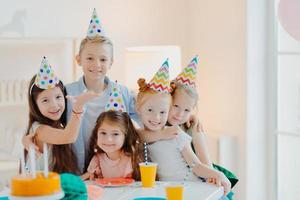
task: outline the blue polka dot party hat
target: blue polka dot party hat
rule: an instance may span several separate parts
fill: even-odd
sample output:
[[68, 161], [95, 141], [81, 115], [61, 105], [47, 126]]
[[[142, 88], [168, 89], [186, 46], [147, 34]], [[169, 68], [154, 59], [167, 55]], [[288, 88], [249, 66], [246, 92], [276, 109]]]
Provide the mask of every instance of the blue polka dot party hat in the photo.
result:
[[42, 59], [39, 71], [37, 74], [35, 81], [35, 85], [40, 88], [43, 89], [49, 89], [53, 88], [59, 83], [59, 79], [58, 78], [54, 72], [51, 66], [49, 65], [47, 60], [46, 57], [42, 57], [44, 58]]
[[101, 26], [101, 24], [96, 12], [96, 9], [94, 8], [92, 16], [90, 22], [87, 34], [87, 37], [92, 38], [98, 36], [104, 36], [103, 30]]
[[113, 82], [112, 87], [110, 94], [109, 100], [105, 108], [105, 111], [109, 111], [110, 110], [115, 111], [126, 112], [126, 108], [124, 104], [124, 102], [120, 88], [120, 85], [116, 83], [114, 83]]

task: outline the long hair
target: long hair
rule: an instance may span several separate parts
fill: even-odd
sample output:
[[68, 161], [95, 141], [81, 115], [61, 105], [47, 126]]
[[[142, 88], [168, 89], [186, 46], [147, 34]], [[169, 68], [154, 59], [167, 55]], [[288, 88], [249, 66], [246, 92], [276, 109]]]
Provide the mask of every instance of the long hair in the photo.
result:
[[133, 125], [129, 115], [125, 112], [113, 111], [107, 111], [102, 113], [101, 113], [96, 122], [96, 125], [93, 130], [90, 140], [88, 156], [86, 161], [85, 170], [86, 170], [90, 161], [95, 153], [94, 151], [95, 149], [100, 153], [106, 153], [97, 145], [98, 137], [98, 130], [104, 122], [106, 123], [108, 122], [116, 124], [124, 131], [125, 136], [124, 143], [121, 150], [128, 156], [131, 157], [133, 172], [132, 177], [136, 180], [140, 180], [139, 163], [143, 161], [143, 145], [136, 130]]
[[[194, 111], [195, 114], [199, 113], [198, 112], [198, 108], [197, 104], [199, 97], [199, 95], [196, 89], [197, 88], [187, 87], [184, 84], [176, 82], [177, 81], [172, 81], [170, 84], [171, 90], [171, 94], [173, 99], [177, 93], [183, 92], [186, 93], [189, 97], [195, 100]], [[185, 130], [185, 132], [188, 128], [187, 123], [185, 123], [184, 122], [183, 127]]]
[[[45, 90], [41, 89], [35, 86], [34, 82], [35, 82], [36, 75], [34, 75], [30, 82], [28, 92], [29, 116], [29, 120], [27, 129], [26, 134], [27, 135], [29, 134], [33, 123], [37, 122], [41, 124], [51, 126], [51, 127], [61, 129], [66, 126], [67, 120], [67, 110], [66, 89], [61, 81], [55, 86], [60, 88], [63, 93], [65, 100], [65, 109], [61, 117], [58, 121], [54, 121], [42, 115], [37, 105], [36, 101], [39, 94]], [[77, 164], [77, 159], [75, 154], [72, 149], [70, 144], [66, 144], [62, 145], [52, 145], [52, 163], [48, 164], [52, 166], [52, 170], [59, 173], [66, 172], [78, 173]]]

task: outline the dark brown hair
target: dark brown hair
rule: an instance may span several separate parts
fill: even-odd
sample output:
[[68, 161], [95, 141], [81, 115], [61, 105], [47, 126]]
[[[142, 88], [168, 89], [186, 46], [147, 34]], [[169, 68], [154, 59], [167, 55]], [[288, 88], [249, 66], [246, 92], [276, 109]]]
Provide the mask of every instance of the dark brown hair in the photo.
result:
[[124, 143], [122, 149], [126, 155], [131, 157], [132, 166], [133, 170], [132, 178], [136, 180], [140, 180], [139, 163], [143, 161], [143, 145], [136, 130], [133, 125], [129, 115], [125, 112], [113, 111], [107, 111], [101, 113], [96, 122], [96, 125], [94, 129], [90, 138], [89, 153], [86, 162], [85, 170], [86, 170], [92, 158], [95, 153], [94, 150], [97, 149], [97, 153], [105, 153], [103, 150], [99, 148], [97, 144], [98, 136], [98, 130], [104, 122], [108, 122], [116, 124], [124, 131], [125, 136]]
[[[67, 118], [66, 120], [67, 110], [66, 89], [61, 81], [55, 86], [60, 88], [64, 95], [65, 101], [65, 109], [61, 117], [58, 121], [54, 121], [42, 115], [37, 105], [36, 101], [39, 94], [45, 90], [41, 89], [34, 84], [36, 76], [35, 74], [30, 82], [28, 92], [29, 116], [29, 120], [27, 129], [26, 134], [27, 135], [29, 134], [33, 123], [37, 122], [41, 124], [51, 126], [51, 127], [61, 129], [66, 126]], [[66, 144], [62, 145], [52, 145], [52, 163], [48, 164], [52, 166], [52, 171], [60, 173], [67, 172], [78, 173], [77, 163], [77, 159], [75, 154], [72, 149], [70, 144]]]

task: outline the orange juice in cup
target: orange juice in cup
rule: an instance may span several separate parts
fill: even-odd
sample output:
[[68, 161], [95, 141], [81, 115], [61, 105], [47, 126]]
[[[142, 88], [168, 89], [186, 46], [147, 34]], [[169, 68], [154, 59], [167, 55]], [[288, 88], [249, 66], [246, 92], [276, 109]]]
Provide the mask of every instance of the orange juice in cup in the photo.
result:
[[140, 171], [141, 175], [142, 187], [154, 187], [155, 185], [155, 180], [157, 168], [157, 163], [149, 162], [142, 162], [144, 163], [139, 163]]
[[184, 189], [183, 185], [179, 184], [170, 184], [165, 187], [166, 192], [167, 200], [183, 200], [183, 195]]

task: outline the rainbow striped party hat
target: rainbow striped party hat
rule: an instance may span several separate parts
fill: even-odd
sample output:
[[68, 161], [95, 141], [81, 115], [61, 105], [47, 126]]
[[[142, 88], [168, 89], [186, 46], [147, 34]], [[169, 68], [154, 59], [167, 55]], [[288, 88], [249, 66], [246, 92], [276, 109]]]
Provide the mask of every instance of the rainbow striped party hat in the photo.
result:
[[168, 93], [171, 91], [169, 77], [169, 67], [168, 58], [162, 65], [148, 84], [148, 87], [158, 92], [164, 93]]
[[109, 110], [122, 112], [126, 112], [126, 109], [122, 95], [120, 87], [120, 85], [116, 83], [112, 83], [112, 86], [110, 94], [108, 103], [106, 104], [105, 111], [109, 111]]
[[92, 38], [98, 36], [102, 36], [104, 35], [103, 30], [101, 26], [101, 24], [96, 12], [96, 9], [94, 8], [92, 16], [90, 22], [88, 30], [87, 35], [88, 38]]
[[35, 84], [38, 87], [42, 89], [49, 89], [53, 88], [59, 83], [59, 79], [58, 78], [55, 74], [53, 70], [50, 65], [49, 65], [47, 60], [46, 57], [42, 57], [44, 58], [42, 59], [39, 71], [36, 76], [34, 85]]
[[185, 67], [181, 73], [176, 77], [175, 81], [184, 85], [185, 86], [195, 88], [196, 86], [196, 78], [197, 70], [198, 60], [198, 56], [195, 56], [192, 60], [187, 67]]

